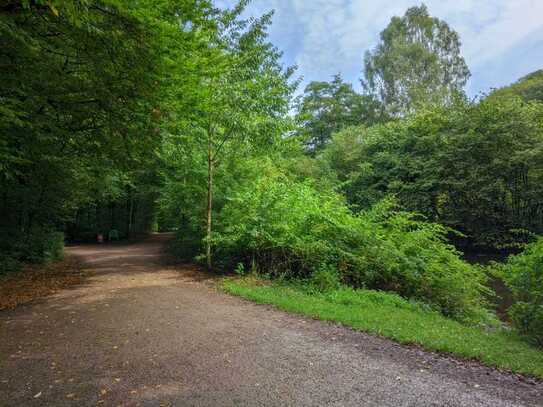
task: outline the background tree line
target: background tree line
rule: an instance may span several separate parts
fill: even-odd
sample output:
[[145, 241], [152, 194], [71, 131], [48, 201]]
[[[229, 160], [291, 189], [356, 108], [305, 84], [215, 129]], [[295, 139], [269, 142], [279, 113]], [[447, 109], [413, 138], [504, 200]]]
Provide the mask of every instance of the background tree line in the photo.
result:
[[469, 70], [460, 54], [460, 42], [457, 34], [445, 23], [429, 16], [427, 8], [422, 6], [409, 9], [403, 17], [395, 17], [381, 35], [381, 40], [375, 49], [366, 53], [362, 94], [358, 93], [338, 75], [330, 82], [313, 82], [307, 86], [299, 104], [297, 118], [303, 125], [297, 135], [305, 141], [309, 154], [318, 153], [316, 162], [310, 165], [318, 168], [319, 174], [339, 184], [354, 211], [366, 209], [390, 194], [396, 196], [403, 209], [413, 211], [462, 233], [450, 236], [459, 247], [469, 250], [489, 250], [510, 249], [524, 245], [534, 236], [543, 232], [541, 180], [542, 168], [542, 71], [532, 73], [511, 86], [496, 90], [474, 101], [469, 101], [462, 90], [469, 76]]

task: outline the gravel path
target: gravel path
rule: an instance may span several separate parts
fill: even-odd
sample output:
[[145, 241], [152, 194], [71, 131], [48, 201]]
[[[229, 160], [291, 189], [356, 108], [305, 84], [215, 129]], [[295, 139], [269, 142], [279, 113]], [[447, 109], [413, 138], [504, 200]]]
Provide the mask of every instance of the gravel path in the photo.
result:
[[543, 384], [492, 370], [473, 363], [465, 363], [327, 323], [297, 317], [220, 293], [205, 276], [189, 268], [175, 269], [162, 265], [162, 249], [166, 237], [158, 235], [144, 242], [128, 245], [81, 246], [68, 249], [70, 253], [81, 256], [92, 273], [84, 284], [67, 289], [34, 304], [0, 312], [0, 406], [139, 406], [492, 406], [543, 406]]

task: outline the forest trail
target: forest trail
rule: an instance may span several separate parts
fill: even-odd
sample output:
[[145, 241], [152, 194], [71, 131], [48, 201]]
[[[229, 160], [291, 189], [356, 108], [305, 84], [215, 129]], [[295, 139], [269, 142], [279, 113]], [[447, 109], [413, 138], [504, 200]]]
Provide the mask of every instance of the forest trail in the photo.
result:
[[305, 319], [226, 295], [216, 290], [212, 280], [194, 270], [164, 266], [162, 248], [168, 237], [157, 235], [136, 244], [90, 245], [69, 248], [67, 252], [81, 257], [91, 272], [84, 284], [67, 289], [36, 303], [0, 313], [0, 406], [34, 405], [113, 406], [486, 406], [534, 406], [543, 404], [543, 384], [538, 384], [471, 363], [460, 363], [455, 360], [324, 322]]

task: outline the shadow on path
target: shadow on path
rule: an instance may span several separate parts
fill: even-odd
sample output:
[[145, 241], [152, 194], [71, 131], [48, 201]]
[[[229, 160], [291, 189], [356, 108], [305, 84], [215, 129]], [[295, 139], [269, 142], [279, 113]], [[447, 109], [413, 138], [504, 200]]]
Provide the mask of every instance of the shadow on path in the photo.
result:
[[393, 342], [331, 324], [290, 315], [225, 295], [214, 288], [214, 279], [189, 266], [174, 267], [165, 263], [164, 248], [169, 236], [155, 235], [149, 239], [131, 244], [73, 246], [68, 251], [81, 258], [91, 273], [83, 284], [66, 289], [37, 303], [0, 313], [0, 405], [105, 406], [361, 406], [541, 406], [543, 385], [525, 383], [514, 376], [473, 364], [461, 364], [442, 356], [398, 345]]

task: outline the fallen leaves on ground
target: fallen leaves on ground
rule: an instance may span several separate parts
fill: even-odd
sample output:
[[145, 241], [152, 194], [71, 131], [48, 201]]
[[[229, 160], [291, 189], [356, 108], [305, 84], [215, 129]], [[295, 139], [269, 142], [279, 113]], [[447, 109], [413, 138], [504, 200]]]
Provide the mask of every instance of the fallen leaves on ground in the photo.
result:
[[11, 309], [34, 300], [51, 294], [65, 287], [80, 283], [85, 279], [85, 272], [82, 270], [80, 262], [74, 257], [67, 256], [64, 260], [46, 265], [31, 265], [25, 266], [21, 272], [15, 273], [0, 277], [0, 310], [5, 309]]

